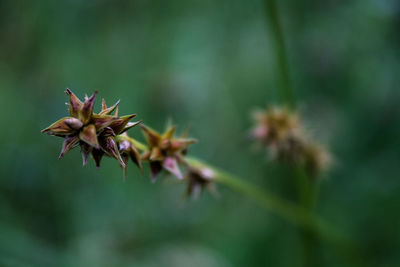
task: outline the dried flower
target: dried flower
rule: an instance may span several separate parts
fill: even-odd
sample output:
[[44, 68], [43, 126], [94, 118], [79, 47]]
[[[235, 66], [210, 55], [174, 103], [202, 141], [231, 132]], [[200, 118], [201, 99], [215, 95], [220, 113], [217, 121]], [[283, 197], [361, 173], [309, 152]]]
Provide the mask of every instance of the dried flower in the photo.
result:
[[174, 135], [176, 128], [175, 126], [169, 128], [162, 134], [161, 134], [146, 126], [141, 125], [141, 127], [148, 143], [148, 150], [142, 155], [142, 159], [149, 162], [153, 181], [155, 181], [158, 175], [163, 169], [174, 175], [179, 179], [184, 179], [178, 165], [185, 163], [184, 159], [188, 146], [197, 142], [196, 140], [187, 138], [176, 138]]
[[299, 119], [297, 114], [291, 111], [287, 108], [274, 107], [266, 110], [256, 110], [253, 114], [253, 118], [256, 124], [254, 128], [252, 129], [251, 134], [252, 137], [264, 145], [269, 145], [276, 146], [290, 138], [291, 136], [296, 135], [299, 130]]
[[[98, 168], [101, 160], [104, 155], [112, 157], [118, 160], [122, 168], [126, 168], [126, 164], [119, 151], [118, 144], [115, 137], [124, 133], [124, 132], [140, 123], [141, 122], [128, 122], [137, 115], [134, 114], [121, 117], [118, 116], [118, 107], [119, 101], [111, 107], [107, 107], [103, 98], [101, 111], [98, 115], [93, 112], [97, 91], [90, 97], [85, 96], [85, 102], [80, 101], [78, 97], [67, 88], [66, 93], [69, 97], [69, 112], [70, 116], [61, 119], [42, 131], [44, 133], [64, 138], [64, 144], [59, 158], [61, 158], [70, 150], [79, 145], [83, 156], [83, 165], [87, 164], [89, 154], [91, 154]], [[110, 115], [114, 112], [114, 115]]]
[[256, 111], [253, 115], [255, 121], [255, 125], [250, 134], [253, 139], [257, 141], [260, 145], [268, 150], [270, 159], [275, 160], [282, 161], [304, 166], [310, 175], [314, 177], [329, 165], [329, 153], [319, 145], [315, 144], [306, 134], [300, 122], [299, 115], [295, 112], [287, 108], [274, 107], [263, 111]]
[[215, 175], [214, 171], [209, 168], [205, 167], [198, 167], [188, 166], [187, 171], [185, 178], [187, 181], [187, 185], [186, 196], [193, 196], [191, 197], [196, 198], [199, 196], [203, 189], [208, 189], [211, 193], [216, 193], [216, 190], [214, 181]]

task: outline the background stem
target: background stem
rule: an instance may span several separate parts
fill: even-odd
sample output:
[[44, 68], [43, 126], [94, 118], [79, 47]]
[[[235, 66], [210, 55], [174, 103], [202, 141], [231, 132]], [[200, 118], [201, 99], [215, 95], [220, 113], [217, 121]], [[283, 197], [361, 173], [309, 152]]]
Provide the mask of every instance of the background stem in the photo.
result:
[[276, 48], [276, 65], [278, 81], [279, 86], [278, 86], [282, 103], [286, 104], [290, 107], [294, 109], [296, 105], [291, 82], [290, 75], [289, 65], [286, 50], [286, 46], [281, 24], [280, 18], [277, 5], [275, 0], [265, 0], [264, 2], [266, 14], [267, 21], [269, 25]]
[[[314, 210], [317, 199], [317, 192], [318, 186], [316, 177], [310, 177], [307, 173], [304, 167], [300, 167], [295, 170], [294, 178], [295, 177], [297, 182], [298, 200], [298, 204], [309, 213], [310, 217], [314, 215]], [[305, 229], [299, 228], [300, 235], [303, 246], [303, 266], [306, 267], [319, 266], [317, 256], [318, 254], [316, 250], [318, 248], [317, 244], [318, 240], [317, 236], [312, 232]]]
[[[287, 201], [275, 195], [245, 181], [245, 180], [203, 162], [195, 158], [186, 157], [186, 160], [189, 165], [200, 168], [208, 168], [214, 172], [214, 181], [228, 187], [247, 198], [266, 210], [278, 216], [295, 225], [299, 226], [302, 230], [320, 238], [320, 239], [328, 241], [337, 252], [347, 261], [355, 266], [367, 266], [364, 261], [358, 248], [351, 239], [308, 210], [302, 207]], [[116, 139], [127, 140], [133, 143], [138, 149], [143, 151], [148, 149], [146, 145], [130, 137], [119, 135]], [[313, 203], [308, 197], [307, 203]], [[309, 196], [309, 194], [304, 195]]]
[[[215, 174], [214, 178], [216, 182], [224, 185], [251, 200], [266, 210], [276, 215], [297, 226], [309, 237], [314, 239], [317, 237], [328, 242], [338, 255], [339, 255], [348, 263], [354, 266], [367, 266], [364, 261], [360, 251], [353, 241], [340, 231], [335, 228], [325, 221], [313, 214], [310, 210], [287, 201], [278, 197], [271, 193], [264, 190], [257, 186], [248, 183], [244, 180], [226, 172], [211, 166], [194, 158], [187, 158], [188, 163], [196, 167], [202, 167], [211, 169]], [[310, 194], [307, 194], [308, 203], [309, 207], [313, 207], [313, 201], [309, 198]], [[303, 241], [308, 243], [308, 240]]]
[[[245, 196], [267, 210], [283, 218], [292, 223], [310, 231], [316, 231], [322, 236], [329, 239], [348, 239], [340, 235], [324, 222], [319, 219], [315, 218], [305, 209], [289, 202], [254, 185], [248, 183], [244, 180], [237, 177], [222, 170], [220, 170], [195, 158], [187, 157], [186, 160], [188, 164], [197, 167], [203, 167], [212, 170], [215, 174], [214, 178], [216, 182], [224, 185], [232, 189]], [[146, 145], [134, 139], [127, 136], [119, 135], [117, 139], [129, 141], [136, 146], [139, 150], [144, 151], [148, 149]]]

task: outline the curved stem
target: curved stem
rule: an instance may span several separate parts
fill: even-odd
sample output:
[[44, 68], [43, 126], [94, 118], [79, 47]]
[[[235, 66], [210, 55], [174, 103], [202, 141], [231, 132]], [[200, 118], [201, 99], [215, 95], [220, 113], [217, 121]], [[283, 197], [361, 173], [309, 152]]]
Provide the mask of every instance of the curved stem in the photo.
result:
[[276, 58], [276, 62], [277, 74], [279, 81], [279, 91], [281, 95], [281, 101], [293, 108], [295, 108], [296, 105], [291, 82], [290, 75], [288, 59], [286, 51], [286, 46], [282, 28], [277, 5], [275, 0], [265, 0], [264, 3], [267, 16], [268, 23], [274, 39], [277, 52]]
[[228, 187], [251, 200], [266, 210], [300, 227], [305, 231], [329, 242], [344, 259], [356, 266], [366, 266], [356, 245], [345, 235], [320, 218], [315, 215], [309, 210], [282, 199], [270, 192], [268, 192], [255, 185], [253, 185], [238, 177], [217, 168], [211, 166], [195, 158], [187, 158], [187, 161], [195, 167], [204, 167], [213, 170], [215, 175], [214, 177], [215, 181]]
[[[331, 243], [341, 255], [356, 266], [366, 266], [362, 259], [356, 245], [345, 235], [330, 225], [325, 221], [315, 215], [309, 210], [287, 201], [255, 185], [251, 184], [236, 176], [205, 163], [195, 158], [186, 157], [187, 162], [194, 167], [204, 167], [213, 171], [215, 182], [219, 183], [228, 187], [251, 200], [266, 210], [286, 220], [291, 223], [300, 227], [305, 231], [307, 231]], [[116, 139], [126, 140], [134, 144], [138, 149], [143, 151], [148, 149], [146, 145], [132, 138], [120, 134]]]
[[[316, 220], [312, 219], [308, 211], [280, 198], [272, 193], [268, 193], [263, 189], [251, 184], [240, 178], [221, 170], [204, 163], [198, 159], [192, 158], [187, 158], [188, 162], [192, 165], [198, 167], [205, 167], [214, 171], [214, 179], [216, 182], [224, 185], [247, 197], [258, 204], [258, 205], [279, 216], [296, 225], [300, 225], [307, 229], [313, 230], [318, 224], [322, 225], [322, 222], [317, 223]], [[321, 228], [325, 228], [325, 226]]]
[[[326, 223], [312, 216], [310, 212], [303, 208], [282, 199], [272, 193], [268, 193], [264, 190], [222, 170], [216, 168], [197, 159], [188, 157], [186, 159], [188, 163], [195, 167], [205, 167], [210, 169], [215, 173], [214, 177], [215, 181], [228, 187], [247, 197], [258, 204], [258, 205], [296, 225], [299, 225], [306, 229], [314, 231], [318, 229], [323, 232], [319, 233], [330, 238], [335, 231], [330, 231], [330, 226], [326, 225]], [[124, 135], [119, 135], [116, 139], [126, 140], [135, 145], [138, 149], [143, 151], [148, 149], [146, 145], [134, 139]]]

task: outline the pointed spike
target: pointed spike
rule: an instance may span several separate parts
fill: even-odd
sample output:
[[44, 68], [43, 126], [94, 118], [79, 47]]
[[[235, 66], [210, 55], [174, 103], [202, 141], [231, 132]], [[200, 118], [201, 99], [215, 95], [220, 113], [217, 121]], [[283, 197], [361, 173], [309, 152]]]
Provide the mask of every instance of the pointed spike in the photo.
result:
[[86, 166], [88, 159], [88, 157], [91, 151], [91, 147], [87, 144], [82, 142], [81, 145], [81, 149], [83, 164], [83, 166]]
[[119, 118], [109, 125], [109, 127], [111, 127], [117, 135], [121, 134], [126, 126], [130, 120], [136, 116], [136, 114], [134, 114], [125, 116]]
[[121, 157], [125, 165], [126, 166], [127, 166], [129, 159], [129, 155], [127, 153], [123, 152], [125, 153], [121, 153], [120, 151]]
[[117, 105], [114, 116], [117, 117], [119, 116], [119, 108]]
[[125, 164], [125, 166], [123, 168], [123, 180], [125, 183], [127, 176], [127, 164], [129, 160], [129, 156], [125, 153], [122, 153], [121, 156], [122, 159]]
[[83, 105], [83, 104], [77, 96], [76, 96], [68, 87], [65, 92], [69, 97], [70, 99], [69, 110], [70, 116], [77, 118], [79, 116], [79, 112]]
[[183, 176], [180, 170], [176, 159], [171, 157], [167, 157], [163, 162], [162, 164], [163, 168], [170, 172], [170, 173], [174, 175], [180, 180], [184, 179], [183, 178]]
[[89, 145], [95, 147], [95, 148], [99, 148], [99, 145], [96, 133], [96, 129], [94, 125], [92, 124], [89, 125], [83, 128], [84, 129], [80, 132], [79, 137], [80, 139]]
[[110, 126], [112, 124], [117, 120], [117, 118], [107, 115], [93, 114], [92, 118], [92, 122], [95, 126], [97, 131], [99, 132], [103, 129]]
[[107, 137], [101, 142], [101, 146], [102, 150], [109, 154], [111, 156], [118, 160], [122, 168], [124, 168], [126, 165], [122, 158], [120, 153], [119, 152], [117, 144], [114, 138], [114, 137], [109, 136], [111, 137]]
[[127, 174], [127, 168], [126, 164], [123, 168], [123, 182], [126, 182]]
[[162, 139], [171, 139], [173, 137], [176, 130], [176, 126], [173, 126], [171, 127], [163, 134]]
[[100, 149], [93, 149], [91, 155], [92, 153], [92, 157], [94, 160], [97, 168], [101, 167], [100, 166], [100, 163], [103, 156], [104, 156], [104, 152]]
[[64, 117], [51, 125], [47, 128], [41, 131], [42, 133], [46, 133], [52, 135], [64, 136], [73, 134], [77, 131], [75, 129], [70, 126], [76, 126], [76, 121], [80, 121], [72, 117]]
[[107, 108], [107, 106], [104, 98], [102, 98], [102, 111], [101, 112], [105, 111]]
[[[104, 98], [103, 100], [102, 111], [98, 114], [101, 115], [111, 115], [112, 112], [114, 112], [114, 110], [118, 109], [118, 106], [120, 102], [120, 100], [119, 100], [112, 106], [108, 108], [107, 107], [105, 104]], [[116, 116], [114, 115], [114, 117], [118, 117]]]
[[142, 120], [135, 122], [128, 122], [125, 127], [121, 132], [120, 134], [121, 134], [134, 127], [142, 123]]
[[80, 111], [80, 117], [81, 121], [85, 124], [89, 122], [91, 118], [93, 113], [94, 105], [97, 93], [99, 92], [97, 91], [95, 91], [91, 97], [86, 99], [86, 100], [83, 104], [82, 108]]
[[133, 145], [131, 145], [130, 148], [130, 155], [131, 159], [138, 167], [141, 173], [142, 174], [143, 174], [142, 172], [143, 168], [140, 154], [136, 147]]
[[158, 176], [162, 170], [162, 166], [161, 163], [156, 161], [157, 162], [150, 162], [150, 167], [151, 173], [152, 183], [155, 183], [157, 179]]
[[132, 115], [127, 115], [119, 118], [125, 121], [128, 121], [137, 116], [136, 114], [130, 114]]
[[79, 141], [79, 137], [76, 135], [74, 136], [67, 136], [64, 141], [62, 150], [59, 156], [59, 160], [60, 159], [69, 151], [78, 145]]
[[140, 124], [141, 129], [142, 129], [144, 134], [146, 138], [148, 143], [151, 147], [158, 146], [161, 140], [161, 137], [159, 133], [152, 129], [142, 124]]
[[170, 149], [173, 151], [178, 151], [187, 149], [189, 145], [191, 145], [197, 143], [197, 140], [195, 139], [176, 139], [171, 141]]

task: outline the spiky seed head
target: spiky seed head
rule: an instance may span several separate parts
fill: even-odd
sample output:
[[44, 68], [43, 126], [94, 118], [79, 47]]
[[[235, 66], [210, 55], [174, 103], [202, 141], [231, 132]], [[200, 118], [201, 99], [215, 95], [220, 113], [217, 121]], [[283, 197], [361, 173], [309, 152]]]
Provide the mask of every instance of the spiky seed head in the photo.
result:
[[209, 190], [211, 193], [215, 194], [217, 193], [214, 181], [215, 177], [215, 173], [212, 169], [203, 166], [199, 167], [189, 166], [186, 173], [185, 180], [187, 184], [186, 197], [190, 196], [197, 199], [201, 192], [205, 189]]
[[312, 139], [306, 135], [306, 132], [302, 126], [298, 113], [285, 107], [272, 107], [265, 110], [258, 110], [252, 113], [255, 124], [250, 133], [251, 138], [255, 140], [262, 147], [267, 149], [270, 159], [274, 160], [287, 162], [305, 167], [310, 177], [315, 177], [329, 166], [330, 158], [329, 154], [326, 149], [319, 145]]
[[[69, 117], [64, 117], [43, 130], [42, 133], [61, 137], [65, 139], [60, 156], [60, 159], [70, 150], [79, 145], [81, 148], [84, 166], [87, 163], [88, 157], [91, 154], [98, 168], [101, 160], [104, 155], [115, 158], [125, 170], [126, 164], [121, 155], [118, 142], [116, 136], [125, 132], [129, 129], [139, 124], [140, 122], [133, 123], [129, 121], [136, 116], [135, 114], [119, 117], [117, 112], [119, 100], [112, 106], [108, 108], [103, 98], [101, 112], [97, 114], [93, 112], [97, 91], [94, 92], [90, 97], [86, 96], [83, 102], [69, 89], [65, 89], [69, 99]], [[116, 114], [112, 115], [113, 111]]]
[[148, 145], [148, 150], [143, 153], [142, 159], [149, 162], [153, 181], [155, 181], [160, 172], [164, 170], [181, 180], [183, 179], [183, 176], [179, 166], [180, 164], [184, 164], [184, 155], [189, 146], [197, 142], [195, 139], [183, 138], [175, 137], [176, 126], [171, 126], [162, 134], [142, 124], [141, 126]]

